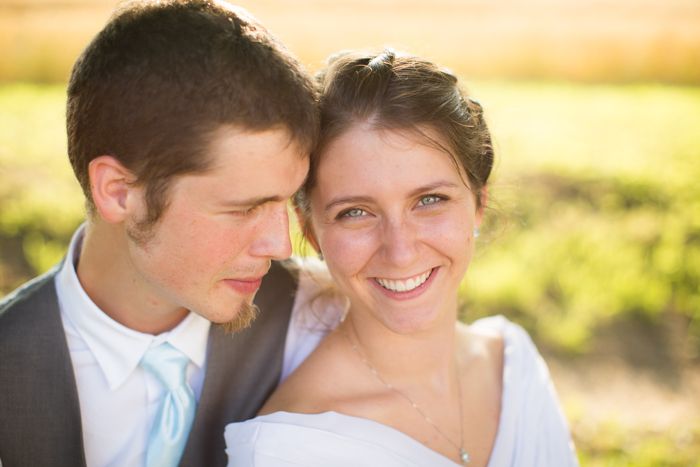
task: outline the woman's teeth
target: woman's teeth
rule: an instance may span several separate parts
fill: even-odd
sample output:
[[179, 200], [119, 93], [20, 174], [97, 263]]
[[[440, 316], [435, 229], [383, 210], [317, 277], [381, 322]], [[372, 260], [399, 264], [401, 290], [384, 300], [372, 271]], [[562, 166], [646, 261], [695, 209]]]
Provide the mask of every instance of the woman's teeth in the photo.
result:
[[420, 286], [430, 277], [432, 270], [431, 270], [414, 277], [404, 280], [398, 280], [375, 278], [375, 281], [388, 290], [396, 292], [408, 292]]

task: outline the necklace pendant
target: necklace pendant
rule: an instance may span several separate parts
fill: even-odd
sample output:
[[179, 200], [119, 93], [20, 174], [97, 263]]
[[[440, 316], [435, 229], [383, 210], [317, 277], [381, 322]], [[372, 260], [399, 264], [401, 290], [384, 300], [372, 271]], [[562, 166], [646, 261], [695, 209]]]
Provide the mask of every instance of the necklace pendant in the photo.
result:
[[470, 461], [470, 457], [468, 453], [462, 448], [460, 448], [460, 455], [461, 461], [463, 465], [467, 465]]

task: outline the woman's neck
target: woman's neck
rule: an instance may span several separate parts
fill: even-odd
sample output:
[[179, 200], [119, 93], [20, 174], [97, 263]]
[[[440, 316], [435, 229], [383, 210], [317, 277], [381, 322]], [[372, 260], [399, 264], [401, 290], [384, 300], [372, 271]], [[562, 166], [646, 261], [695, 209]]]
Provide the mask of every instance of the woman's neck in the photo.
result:
[[365, 314], [355, 314], [351, 311], [346, 319], [339, 327], [338, 331], [345, 334], [352, 345], [356, 346], [357, 350], [382, 377], [394, 384], [403, 386], [424, 385], [428, 383], [435, 386], [437, 391], [449, 391], [455, 382], [456, 372], [455, 331], [456, 309], [453, 313], [446, 313], [445, 318], [430, 328], [411, 333], [400, 334], [389, 329], [375, 319]]

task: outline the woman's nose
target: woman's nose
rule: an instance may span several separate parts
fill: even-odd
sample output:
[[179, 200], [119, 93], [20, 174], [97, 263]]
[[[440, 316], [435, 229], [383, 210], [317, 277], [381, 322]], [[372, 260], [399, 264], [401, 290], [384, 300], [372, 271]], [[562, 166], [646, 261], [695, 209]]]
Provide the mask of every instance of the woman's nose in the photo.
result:
[[385, 223], [382, 234], [383, 238], [382, 245], [386, 259], [389, 263], [399, 267], [411, 265], [416, 260], [418, 243], [417, 245], [418, 234], [417, 227], [404, 219], [398, 219], [394, 220], [389, 220]]

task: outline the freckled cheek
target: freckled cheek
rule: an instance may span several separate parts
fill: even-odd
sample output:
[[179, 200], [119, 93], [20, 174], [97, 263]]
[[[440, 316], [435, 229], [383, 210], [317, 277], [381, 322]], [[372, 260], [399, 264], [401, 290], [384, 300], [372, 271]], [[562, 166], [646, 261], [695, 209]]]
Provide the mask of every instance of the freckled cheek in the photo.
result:
[[[227, 228], [208, 222], [190, 223], [188, 230], [182, 232], [178, 242], [174, 242], [171, 246], [173, 259], [172, 263], [176, 272], [179, 271], [180, 280], [185, 281], [200, 282], [215, 279], [219, 275], [230, 271], [235, 258], [240, 254], [242, 247], [240, 240], [244, 233], [231, 228]], [[189, 274], [183, 272], [189, 270]]]
[[320, 238], [321, 246], [324, 257], [330, 267], [344, 276], [351, 276], [359, 273], [367, 263], [371, 260], [372, 256], [376, 251], [377, 240], [374, 233], [354, 231], [336, 231], [334, 232], [327, 232], [324, 236]]
[[205, 263], [204, 267], [230, 271], [245, 252], [250, 243], [249, 241], [250, 233], [242, 230], [238, 231], [232, 229], [227, 231], [210, 233], [206, 243], [202, 243], [200, 249], [200, 256]]
[[431, 244], [436, 248], [447, 253], [461, 255], [469, 255], [473, 242], [472, 235], [473, 223], [466, 219], [461, 219], [455, 216], [447, 217], [433, 219], [432, 222], [428, 222], [421, 225], [421, 238], [425, 241]]

